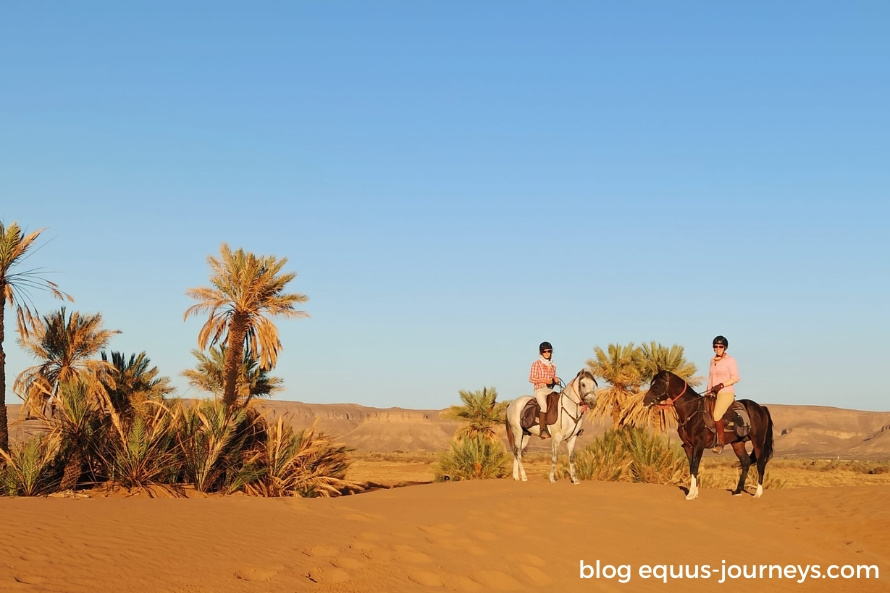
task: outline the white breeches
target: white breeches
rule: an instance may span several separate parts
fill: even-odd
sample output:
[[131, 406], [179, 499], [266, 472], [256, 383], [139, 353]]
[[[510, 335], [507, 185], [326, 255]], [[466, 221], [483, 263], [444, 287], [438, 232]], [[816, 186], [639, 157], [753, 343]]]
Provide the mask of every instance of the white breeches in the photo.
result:
[[534, 396], [540, 406], [542, 412], [547, 412], [547, 405], [546, 401], [547, 395], [553, 391], [550, 387], [539, 388], [534, 390]]

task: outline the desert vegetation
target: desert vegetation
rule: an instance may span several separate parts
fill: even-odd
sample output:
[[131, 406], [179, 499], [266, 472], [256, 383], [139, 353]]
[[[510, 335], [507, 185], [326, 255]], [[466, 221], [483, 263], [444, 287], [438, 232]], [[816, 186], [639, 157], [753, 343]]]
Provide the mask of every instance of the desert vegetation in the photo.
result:
[[503, 443], [498, 437], [498, 432], [503, 423], [503, 417], [508, 402], [497, 402], [497, 391], [493, 388], [484, 388], [476, 391], [458, 391], [463, 404], [450, 407], [446, 412], [446, 416], [464, 422], [450, 442], [450, 448], [440, 454], [434, 467], [435, 479], [439, 481], [493, 478], [501, 478], [508, 475], [508, 465], [510, 458]]
[[592, 412], [593, 416], [610, 416], [615, 429], [627, 425], [650, 426], [659, 433], [676, 426], [676, 413], [671, 409], [646, 408], [642, 403], [647, 385], [659, 370], [667, 370], [681, 377], [694, 387], [702, 383], [702, 378], [696, 375], [697, 367], [685, 359], [684, 347], [675, 344], [668, 347], [653, 341], [637, 347], [633, 342], [626, 344], [609, 344], [605, 351], [598, 346], [594, 348], [595, 356], [587, 361], [588, 368], [596, 376], [608, 383], [597, 391], [597, 403]]
[[[119, 331], [105, 328], [100, 314], [87, 314], [64, 307], [41, 317], [31, 305], [28, 289], [48, 290], [56, 297], [74, 301], [53, 283], [38, 277], [34, 271], [16, 271], [42, 231], [26, 234], [16, 224], [0, 227], [0, 348], [4, 338], [3, 316], [7, 303], [16, 310], [18, 344], [37, 361], [17, 376], [12, 389], [23, 399], [26, 418], [38, 421], [42, 428], [28, 439], [9, 445], [5, 401], [0, 408], [0, 495], [34, 496], [86, 486], [179, 494], [191, 489], [206, 493], [243, 493], [259, 496], [332, 496], [361, 490], [361, 486], [346, 479], [350, 450], [312, 428], [296, 430], [282, 418], [271, 420], [253, 405], [254, 398], [267, 396], [281, 389], [281, 380], [270, 375], [281, 347], [273, 317], [296, 318], [307, 316], [294, 306], [309, 299], [304, 295], [284, 291], [297, 274], [281, 271], [288, 260], [220, 247], [220, 257], [209, 256], [211, 287], [191, 288], [186, 293], [198, 301], [184, 315], [209, 314], [198, 336], [197, 367], [184, 373], [191, 385], [209, 393], [213, 399], [185, 401], [170, 397], [174, 390], [144, 352], [130, 355], [107, 350], [108, 341]], [[5, 392], [5, 355], [0, 349], [0, 394]]]

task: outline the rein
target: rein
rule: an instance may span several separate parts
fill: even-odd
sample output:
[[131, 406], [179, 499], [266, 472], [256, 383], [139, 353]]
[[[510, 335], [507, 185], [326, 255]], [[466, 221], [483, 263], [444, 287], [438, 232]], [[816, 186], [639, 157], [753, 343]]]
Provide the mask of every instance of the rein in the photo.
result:
[[[579, 398], [578, 402], [574, 401], [569, 395], [568, 399], [576, 405], [578, 416], [576, 417], [572, 415], [561, 401], [560, 404], [561, 412], [563, 412], [574, 421], [575, 425], [570, 434], [574, 434], [583, 418], [583, 414], [584, 400], [580, 393], [572, 386], [572, 390], [575, 391]], [[564, 393], [567, 391], [569, 386], [578, 381], [578, 376], [569, 383], [569, 384], [563, 392]]]
[[676, 401], [686, 393], [688, 387], [688, 383], [684, 381], [684, 387], [680, 394], [674, 397], [670, 398], [669, 402], [657, 404], [656, 407], [663, 409], [666, 409], [674, 406]]

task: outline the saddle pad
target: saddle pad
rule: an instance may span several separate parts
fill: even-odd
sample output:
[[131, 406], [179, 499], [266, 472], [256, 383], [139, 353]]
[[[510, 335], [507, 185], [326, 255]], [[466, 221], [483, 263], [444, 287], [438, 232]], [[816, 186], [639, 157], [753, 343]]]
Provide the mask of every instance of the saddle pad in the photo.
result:
[[[520, 426], [524, 429], [528, 429], [539, 425], [538, 416], [540, 407], [533, 396], [526, 404], [523, 409], [520, 416]], [[551, 392], [547, 397], [547, 412], [545, 418], [545, 424], [551, 425], [556, 423], [558, 415], [558, 405], [560, 394], [556, 392]]]

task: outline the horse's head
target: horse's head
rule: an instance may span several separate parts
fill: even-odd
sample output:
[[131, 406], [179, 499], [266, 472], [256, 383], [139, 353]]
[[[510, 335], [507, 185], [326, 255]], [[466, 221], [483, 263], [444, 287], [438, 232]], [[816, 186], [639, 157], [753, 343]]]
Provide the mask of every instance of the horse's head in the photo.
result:
[[596, 393], [596, 389], [598, 385], [592, 373], [586, 369], [582, 369], [576, 377], [577, 384], [576, 389], [583, 403], [592, 408], [596, 403], [597, 398]]
[[659, 370], [652, 379], [648, 390], [643, 400], [643, 403], [647, 408], [660, 403], [671, 397], [670, 391], [671, 373], [664, 370]]

